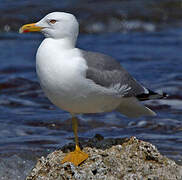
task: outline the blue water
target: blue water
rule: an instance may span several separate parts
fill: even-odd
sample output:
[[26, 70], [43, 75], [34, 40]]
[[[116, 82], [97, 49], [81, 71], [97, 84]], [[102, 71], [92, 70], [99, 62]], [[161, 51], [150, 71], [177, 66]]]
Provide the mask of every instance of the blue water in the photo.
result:
[[[135, 136], [140, 139], [148, 141], [157, 146], [161, 153], [175, 160], [177, 163], [182, 164], [182, 71], [181, 63], [182, 61], [182, 27], [169, 25], [157, 30], [158, 25], [152, 22], [142, 22], [134, 20], [127, 21], [130, 25], [131, 30], [117, 30], [121, 25], [116, 23], [116, 19], [107, 24], [93, 24], [98, 20], [97, 18], [92, 20], [92, 27], [87, 21], [87, 24], [81, 22], [81, 33], [78, 40], [78, 47], [88, 50], [105, 53], [115, 58], [140, 82], [150, 89], [157, 91], [164, 91], [169, 94], [169, 98], [162, 100], [149, 101], [145, 103], [158, 114], [156, 117], [146, 117], [134, 119], [127, 118], [116, 112], [102, 114], [84, 115], [79, 115], [79, 137], [84, 140], [92, 137], [97, 133], [102, 134], [105, 138], [110, 137], [126, 137]], [[68, 113], [57, 108], [46, 98], [39, 85], [35, 70], [35, 57], [36, 51], [43, 38], [41, 34], [18, 34], [17, 31], [20, 23], [31, 19], [35, 13], [33, 10], [28, 17], [28, 12], [35, 8], [30, 5], [34, 4], [37, 9], [42, 5], [44, 1], [32, 1], [32, 4], [25, 1], [16, 2], [12, 0], [6, 0], [0, 6], [1, 12], [9, 12], [2, 17], [12, 18], [12, 13], [16, 14], [16, 8], [20, 8], [15, 18], [17, 23], [9, 25], [11, 30], [0, 32], [0, 138], [0, 175], [0, 179], [6, 179], [10, 180], [15, 178], [22, 179], [30, 171], [37, 158], [41, 155], [46, 154], [74, 140], [71, 125], [71, 117]], [[76, 2], [71, 0], [64, 3], [59, 4], [59, 8], [69, 8], [72, 1], [73, 11], [79, 14], [79, 19], [86, 18], [89, 13], [91, 14], [98, 15], [96, 10], [96, 14], [91, 11], [87, 12], [86, 8], [94, 8], [94, 0], [91, 6], [82, 2], [83, 11], [77, 12], [79, 6], [73, 6]], [[47, 0], [44, 7], [56, 9], [57, 4]], [[121, 2], [116, 1], [113, 4], [117, 11], [120, 7], [115, 5]], [[87, 28], [91, 28], [95, 34], [90, 34]], [[37, 14], [43, 14], [43, 8]], [[123, 6], [127, 11], [129, 7]], [[5, 23], [2, 18], [0, 22]], [[140, 31], [137, 30], [147, 26]], [[16, 168], [16, 172], [11, 170]], [[137, 8], [141, 8], [138, 4]], [[149, 12], [145, 9], [145, 13]], [[134, 29], [137, 25], [138, 29]], [[28, 9], [21, 8], [21, 6]]]
[[[181, 91], [182, 87], [181, 55], [182, 41], [180, 37], [182, 33], [182, 29], [170, 29], [161, 32], [145, 33], [130, 33], [126, 34], [118, 33], [110, 33], [95, 35], [81, 34], [78, 41], [78, 47], [93, 51], [97, 51], [109, 54], [118, 60], [136, 79], [152, 89], [158, 91], [165, 91], [170, 95], [169, 99], [152, 101], [147, 103], [153, 110], [157, 112], [158, 116], [134, 119], [127, 118], [115, 112], [111, 113], [79, 116], [80, 122], [80, 137], [85, 138], [93, 137], [97, 132], [105, 136], [103, 137], [123, 137], [136, 136], [141, 139], [147, 140], [155, 144], [162, 152], [168, 156], [172, 156], [177, 162], [181, 157], [182, 144], [181, 140], [182, 130], [182, 123], [181, 119], [182, 111], [182, 95]], [[10, 153], [12, 154], [21, 151], [46, 151], [58, 148], [69, 142], [73, 141], [73, 136], [71, 126], [71, 122], [69, 113], [62, 111], [51, 104], [42, 91], [39, 86], [35, 70], [35, 56], [36, 50], [44, 36], [37, 34], [29, 34], [21, 35], [17, 33], [5, 33], [0, 35], [0, 47], [1, 51], [0, 58], [1, 62], [0, 73], [0, 87], [1, 91], [0, 98], [0, 151], [1, 155]]]

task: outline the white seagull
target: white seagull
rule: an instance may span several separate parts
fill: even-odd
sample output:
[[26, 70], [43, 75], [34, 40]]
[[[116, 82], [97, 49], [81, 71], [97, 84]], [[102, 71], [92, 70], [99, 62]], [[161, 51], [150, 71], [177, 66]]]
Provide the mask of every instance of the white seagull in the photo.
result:
[[113, 58], [104, 54], [82, 50], [75, 47], [79, 30], [79, 25], [75, 16], [69, 13], [61, 12], [54, 12], [47, 15], [37, 23], [29, 24], [25, 25], [20, 28], [20, 33], [39, 31], [44, 34], [45, 38], [37, 50], [36, 59], [36, 71], [42, 88], [46, 95], [53, 104], [62, 109], [69, 112], [72, 116], [73, 129], [75, 136], [75, 151], [68, 154], [62, 161], [62, 163], [67, 162], [71, 162], [76, 165], [78, 165], [88, 158], [88, 155], [79, 148], [77, 132], [77, 121], [75, 117], [76, 114], [80, 114], [110, 112], [114, 110], [118, 111], [126, 116], [130, 117], [151, 116], [155, 115], [155, 112], [144, 106], [140, 101], [154, 99], [159, 99], [165, 97], [167, 94], [158, 94], [144, 87], [139, 83]]

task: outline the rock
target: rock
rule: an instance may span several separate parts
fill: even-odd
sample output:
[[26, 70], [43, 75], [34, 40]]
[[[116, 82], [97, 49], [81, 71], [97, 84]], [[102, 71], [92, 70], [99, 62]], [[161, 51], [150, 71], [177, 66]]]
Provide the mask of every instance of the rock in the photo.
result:
[[[130, 180], [182, 180], [182, 166], [177, 165], [175, 162], [160, 154], [156, 147], [150, 143], [139, 140], [132, 136], [130, 139], [123, 139], [117, 140], [113, 139], [109, 145], [118, 143], [118, 145], [114, 145], [110, 147], [106, 140], [97, 135], [94, 140], [96, 147], [84, 147], [82, 150], [90, 155], [88, 159], [83, 163], [80, 166], [76, 167], [70, 163], [61, 164], [61, 161], [65, 155], [62, 150], [60, 150], [53, 152], [46, 157], [41, 157], [38, 161], [36, 165], [32, 170], [30, 174], [25, 180], [66, 180], [64, 179], [83, 180], [91, 179], [94, 180], [118, 180], [116, 179]], [[105, 143], [104, 148], [96, 148], [99, 141], [101, 145]], [[91, 146], [94, 145], [90, 142], [86, 143]]]

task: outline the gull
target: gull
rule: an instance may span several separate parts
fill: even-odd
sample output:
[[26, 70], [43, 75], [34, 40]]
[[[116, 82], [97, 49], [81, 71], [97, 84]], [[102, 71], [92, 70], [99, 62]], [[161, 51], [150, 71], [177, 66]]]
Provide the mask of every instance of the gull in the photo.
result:
[[153, 99], [160, 99], [166, 97], [166, 93], [160, 94], [156, 93], [146, 88], [134, 79], [120, 64], [120, 63], [111, 57], [102, 53], [86, 51], [81, 49], [76, 48], [76, 43], [79, 32], [79, 25], [75, 16], [69, 13], [61, 12], [54, 12], [47, 15], [37, 23], [27, 24], [21, 27], [19, 31], [21, 33], [34, 32], [42, 32], [46, 38], [42, 42], [37, 51], [36, 58], [36, 70], [41, 87], [50, 101], [58, 107], [68, 112], [72, 115], [72, 123], [75, 139], [75, 151], [68, 153], [62, 161], [62, 163], [71, 162], [76, 166], [80, 164], [88, 158], [88, 154], [82, 151], [79, 146], [77, 131], [78, 128], [76, 114], [98, 113], [116, 111], [117, 111], [128, 117], [133, 118], [144, 116], [152, 116], [156, 115], [154, 112], [140, 102], [141, 101]]

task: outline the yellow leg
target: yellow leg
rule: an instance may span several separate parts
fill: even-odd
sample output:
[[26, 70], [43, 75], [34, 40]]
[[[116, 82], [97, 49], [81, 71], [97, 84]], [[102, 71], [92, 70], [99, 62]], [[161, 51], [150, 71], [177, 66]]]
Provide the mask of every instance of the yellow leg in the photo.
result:
[[75, 144], [75, 150], [72, 152], [68, 153], [62, 161], [62, 163], [68, 162], [72, 162], [73, 164], [77, 166], [87, 159], [88, 158], [88, 154], [87, 154], [82, 151], [81, 150], [79, 146], [78, 138], [77, 134], [78, 126], [77, 122], [77, 118], [73, 117], [72, 118], [72, 126], [74, 133], [76, 146]]

